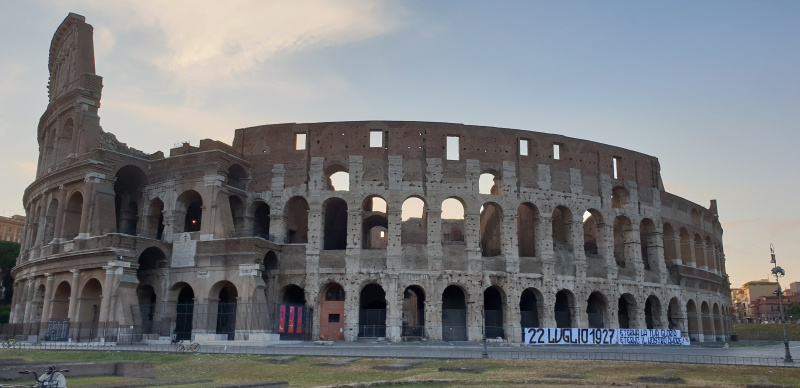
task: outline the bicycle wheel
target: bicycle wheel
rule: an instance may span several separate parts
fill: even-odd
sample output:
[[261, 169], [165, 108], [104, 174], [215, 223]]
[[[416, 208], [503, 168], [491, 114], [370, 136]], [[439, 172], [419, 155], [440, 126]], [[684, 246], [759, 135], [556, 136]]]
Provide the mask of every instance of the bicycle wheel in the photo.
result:
[[181, 354], [185, 353], [186, 349], [184, 345], [180, 344], [176, 346], [175, 353], [180, 354]]
[[190, 353], [191, 352], [195, 352], [196, 353], [200, 351], [200, 345], [197, 343], [192, 343], [189, 348]]
[[13, 347], [17, 349], [22, 349], [23, 345], [24, 344], [20, 341], [14, 341], [13, 343]]

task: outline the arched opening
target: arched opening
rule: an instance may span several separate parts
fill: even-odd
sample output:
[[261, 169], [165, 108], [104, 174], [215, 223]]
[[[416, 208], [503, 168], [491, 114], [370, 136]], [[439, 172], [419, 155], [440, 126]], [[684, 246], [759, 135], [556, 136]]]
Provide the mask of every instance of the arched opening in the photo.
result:
[[661, 305], [659, 299], [655, 295], [651, 295], [646, 299], [644, 311], [645, 315], [645, 324], [647, 329], [662, 329], [663, 327], [661, 315], [662, 314]]
[[605, 297], [602, 293], [596, 291], [591, 293], [587, 301], [587, 306], [586, 310], [589, 328], [605, 328], [606, 326], [605, 313], [607, 309], [607, 301]]
[[572, 229], [573, 225], [572, 220], [573, 216], [570, 210], [563, 206], [559, 206], [552, 212], [552, 230], [553, 252], [556, 265], [556, 274], [561, 275], [573, 276], [575, 273], [575, 268]]
[[196, 232], [201, 230], [203, 203], [202, 198], [199, 193], [193, 190], [188, 190], [181, 194], [177, 199], [176, 208], [176, 212], [178, 216], [176, 219], [180, 219], [180, 214], [183, 213], [184, 222], [182, 232]]
[[285, 209], [285, 214], [287, 222], [286, 241], [289, 244], [302, 244], [308, 242], [308, 214], [309, 206], [305, 198], [297, 196], [298, 197], [292, 197], [287, 203]]
[[683, 264], [689, 266], [696, 266], [693, 258], [692, 242], [688, 232], [685, 228], [680, 228], [681, 257]]
[[464, 292], [459, 286], [451, 285], [446, 288], [442, 295], [442, 337], [443, 341], [467, 341], [466, 309], [466, 301]]
[[344, 191], [349, 191], [350, 179], [349, 173], [342, 166], [335, 165], [328, 167], [327, 172], [327, 190]]
[[102, 287], [99, 280], [92, 278], [84, 285], [79, 298], [77, 308], [77, 319], [80, 329], [79, 338], [88, 338], [92, 339], [96, 337], [99, 321], [99, 314], [102, 292]]
[[465, 208], [461, 200], [454, 198], [446, 198], [442, 204], [442, 245], [463, 245], [465, 241], [464, 235], [465, 225]]
[[262, 279], [265, 284], [265, 289], [264, 289], [266, 300], [271, 301], [275, 300], [272, 294], [278, 290], [272, 288], [277, 284], [277, 277], [279, 273], [279, 261], [277, 255], [274, 251], [268, 251], [265, 255], [263, 259], [264, 270], [262, 272]]
[[282, 302], [278, 310], [279, 316], [278, 321], [279, 323], [278, 330], [281, 340], [299, 340], [308, 339], [307, 333], [311, 323], [309, 316], [310, 311], [306, 309], [306, 301], [304, 289], [294, 284], [285, 287], [282, 291]]
[[344, 339], [344, 314], [345, 292], [341, 285], [334, 283], [330, 283], [323, 288], [322, 293], [323, 299], [320, 305], [320, 340], [327, 340], [340, 341]]
[[711, 238], [707, 236], [704, 244], [705, 250], [706, 264], [709, 271], [713, 271], [717, 269], [716, 260], [716, 252], [714, 248], [714, 244], [712, 243]]
[[601, 258], [605, 248], [605, 235], [603, 218], [599, 211], [592, 209], [588, 209], [583, 216], [584, 252], [587, 258]]
[[58, 201], [55, 199], [51, 200], [46, 212], [44, 230], [44, 236], [43, 243], [48, 244], [53, 241], [54, 237], [54, 232], [56, 220], [58, 209]]
[[253, 236], [263, 238], [270, 241], [274, 240], [270, 237], [270, 206], [263, 202], [258, 202], [255, 210], [253, 216]]
[[339, 198], [329, 198], [323, 205], [324, 233], [323, 241], [324, 243], [324, 250], [344, 250], [347, 246], [348, 218], [347, 207], [347, 203], [343, 200]]
[[231, 214], [233, 222], [233, 230], [231, 231], [233, 236], [239, 236], [243, 230], [244, 220], [244, 205], [242, 200], [238, 196], [232, 195], [228, 197]]
[[214, 286], [211, 290], [219, 289], [217, 295], [217, 305], [216, 334], [220, 334], [227, 335], [228, 340], [235, 340], [235, 330], [238, 292], [235, 286], [230, 282], [226, 281]]
[[427, 244], [427, 205], [423, 200], [417, 197], [409, 197], [403, 202], [401, 210], [401, 244]]
[[705, 248], [703, 240], [699, 234], [695, 234], [694, 241], [695, 260], [697, 268], [707, 268], [707, 265], [705, 257]]
[[377, 338], [386, 336], [386, 307], [387, 305], [385, 292], [380, 285], [373, 283], [364, 287], [360, 293], [359, 314], [359, 328], [358, 337]]
[[635, 299], [631, 294], [625, 293], [618, 300], [618, 320], [620, 328], [625, 329], [633, 328], [635, 326], [637, 310], [637, 307]]
[[173, 290], [179, 290], [176, 308], [176, 314], [174, 334], [177, 340], [192, 340], [193, 319], [194, 303], [195, 296], [192, 288], [187, 283], [180, 283], [174, 287]]
[[425, 316], [424, 312], [425, 296], [423, 289], [417, 285], [407, 287], [403, 293], [402, 320], [402, 327], [401, 336], [408, 338], [424, 338], [424, 328]]
[[536, 257], [536, 225], [539, 219], [539, 211], [537, 207], [530, 203], [523, 203], [518, 207], [517, 212], [518, 253], [520, 257]]
[[154, 323], [156, 310], [157, 298], [154, 288], [150, 285], [146, 285], [140, 284], [136, 289], [139, 311], [139, 319], [138, 321], [141, 326], [141, 330], [143, 334], [155, 334], [155, 330]]
[[247, 173], [241, 165], [237, 164], [234, 164], [229, 167], [227, 177], [227, 185], [234, 188], [245, 191], [246, 189]]
[[502, 188], [503, 184], [500, 175], [495, 172], [488, 172], [480, 175], [479, 180], [479, 193], [489, 195], [502, 195]]
[[159, 240], [163, 240], [164, 222], [164, 215], [163, 217], [164, 204], [162, 200], [157, 197], [150, 202], [147, 213], [147, 230], [145, 231], [146, 237], [153, 238]]
[[57, 285], [51, 304], [50, 319], [66, 319], [70, 317], [68, 315], [69, 311], [69, 300], [71, 293], [71, 285], [66, 281], [62, 281]]
[[665, 261], [667, 265], [674, 265], [677, 261], [677, 252], [676, 247], [677, 239], [673, 227], [669, 224], [665, 222], [663, 229], [663, 236], [662, 236], [664, 248], [664, 255]]
[[501, 207], [494, 203], [486, 203], [482, 208], [480, 216], [481, 248], [483, 257], [491, 257], [503, 255], [502, 246], [502, 233], [503, 215]]
[[556, 295], [556, 301], [554, 307], [554, 314], [557, 328], [572, 328], [572, 317], [574, 305], [574, 296], [569, 290], [561, 290]]
[[655, 226], [652, 220], [645, 218], [640, 222], [640, 232], [641, 254], [642, 259], [645, 270], [651, 270], [651, 268], [655, 268], [657, 265], [656, 247], [658, 246], [656, 231]]
[[623, 187], [617, 187], [612, 188], [612, 208], [617, 208], [621, 209], [625, 208], [629, 205], [630, 201], [630, 195], [628, 190]]
[[621, 268], [626, 268], [629, 263], [632, 263], [633, 254], [632, 250], [633, 246], [632, 229], [631, 221], [627, 217], [621, 216], [617, 216], [614, 221], [614, 255], [617, 265]]
[[701, 307], [702, 331], [703, 337], [703, 341], [714, 341], [714, 326], [713, 321], [709, 307], [706, 302], [702, 302]]
[[378, 196], [369, 196], [364, 201], [362, 211], [362, 245], [363, 249], [386, 249], [388, 246], [388, 228], [387, 205], [384, 199]]
[[136, 235], [139, 216], [138, 213], [142, 199], [142, 190], [147, 184], [147, 179], [145, 174], [139, 167], [128, 165], [119, 169], [116, 174], [114, 187], [115, 195], [116, 224], [118, 233], [132, 235]]
[[542, 300], [541, 295], [537, 290], [529, 288], [523, 291], [520, 298], [520, 309], [521, 327], [523, 331], [523, 339], [526, 328], [536, 328], [540, 327], [539, 316], [539, 312], [541, 308], [541, 302]]
[[696, 306], [694, 301], [690, 299], [687, 303], [686, 307], [687, 313], [688, 329], [688, 333], [692, 341], [699, 341], [700, 337], [700, 317], [698, 314]]
[[714, 329], [717, 341], [721, 341], [724, 340], [723, 334], [724, 332], [722, 319], [724, 318], [720, 312], [719, 306], [715, 303], [713, 306], [713, 315]]
[[684, 326], [683, 321], [684, 317], [681, 316], [680, 306], [679, 302], [677, 298], [674, 297], [669, 300], [667, 315], [668, 323], [668, 329], [675, 330], [684, 330]]
[[71, 240], [78, 236], [80, 232], [82, 211], [83, 207], [83, 197], [80, 192], [76, 192], [69, 198], [65, 210], [62, 231], [63, 238], [66, 240]]
[[292, 284], [284, 288], [283, 292], [283, 296], [282, 300], [283, 304], [299, 305], [302, 306], [306, 304], [305, 298], [305, 294], [302, 288], [296, 285]]
[[503, 298], [502, 292], [497, 286], [491, 286], [484, 291], [484, 325], [485, 335], [487, 339], [501, 338], [505, 338], [503, 314]]

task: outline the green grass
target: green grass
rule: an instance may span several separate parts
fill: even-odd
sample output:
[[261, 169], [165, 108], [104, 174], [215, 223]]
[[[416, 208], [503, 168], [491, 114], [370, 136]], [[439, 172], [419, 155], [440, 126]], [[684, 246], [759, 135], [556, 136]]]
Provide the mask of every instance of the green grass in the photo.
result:
[[[644, 386], [635, 379], [641, 376], [675, 376], [686, 380], [686, 387], [743, 387], [754, 382], [767, 381], [775, 384], [793, 386], [800, 384], [800, 368], [761, 367], [604, 361], [558, 360], [498, 360], [494, 359], [448, 360], [444, 359], [411, 361], [418, 362], [412, 369], [405, 371], [384, 371], [372, 369], [373, 366], [399, 363], [405, 360], [370, 358], [362, 358], [342, 366], [327, 366], [317, 365], [337, 358], [297, 357], [287, 363], [272, 363], [267, 356], [249, 355], [185, 355], [107, 351], [60, 351], [0, 350], [0, 358], [18, 358], [55, 364], [73, 362], [151, 361], [155, 364], [156, 381], [173, 381], [176, 387], [213, 386], [248, 383], [272, 380], [288, 381], [292, 387], [306, 387], [376, 381], [395, 381], [410, 388], [433, 387], [490, 386], [516, 386], [623, 385]], [[120, 377], [67, 377], [68, 386], [105, 387], [152, 383], [152, 380]], [[437, 371], [443, 367], [456, 368], [485, 368], [483, 374], [471, 374]], [[211, 383], [190, 383], [199, 380], [211, 380]]]

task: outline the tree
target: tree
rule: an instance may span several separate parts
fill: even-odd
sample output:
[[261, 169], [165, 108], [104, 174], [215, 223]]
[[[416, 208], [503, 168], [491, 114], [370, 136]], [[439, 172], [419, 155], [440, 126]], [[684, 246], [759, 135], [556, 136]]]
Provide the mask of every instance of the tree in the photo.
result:
[[13, 295], [13, 280], [10, 275], [10, 270], [15, 266], [17, 257], [19, 256], [20, 248], [20, 244], [14, 242], [0, 241], [0, 282], [5, 290], [4, 295], [0, 295], [0, 304], [9, 304]]
[[793, 317], [793, 319], [800, 318], [800, 302], [792, 302], [786, 311], [786, 315], [789, 316]]

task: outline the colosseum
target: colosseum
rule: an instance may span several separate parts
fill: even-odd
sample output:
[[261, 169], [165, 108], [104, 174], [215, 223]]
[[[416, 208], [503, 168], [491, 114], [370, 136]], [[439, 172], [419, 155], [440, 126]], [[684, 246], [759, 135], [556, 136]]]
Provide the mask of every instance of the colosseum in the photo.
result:
[[716, 201], [705, 207], [664, 191], [658, 158], [610, 145], [541, 132], [434, 122], [366, 121], [268, 125], [236, 129], [232, 144], [206, 139], [149, 155], [129, 147], [99, 125], [102, 78], [95, 74], [92, 28], [81, 15], [70, 14], [53, 35], [49, 59], [49, 103], [38, 125], [39, 160], [36, 178], [23, 195], [27, 219], [21, 253], [13, 272], [15, 289], [11, 319], [16, 331], [49, 340], [152, 340], [173, 337], [200, 341], [355, 340], [366, 338], [442, 341], [523, 340], [523, 328], [619, 328], [680, 329], [694, 341], [722, 341], [730, 335], [730, 295]]

